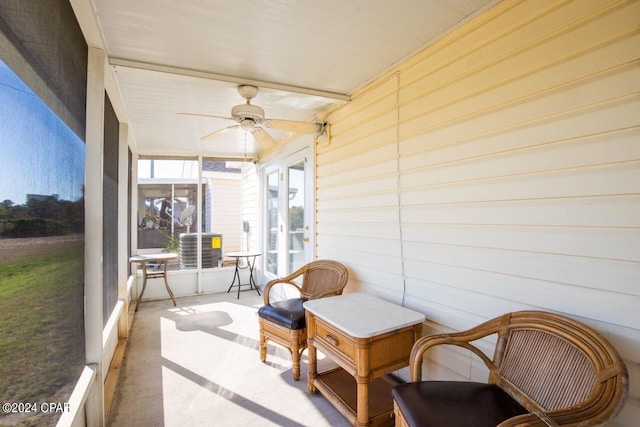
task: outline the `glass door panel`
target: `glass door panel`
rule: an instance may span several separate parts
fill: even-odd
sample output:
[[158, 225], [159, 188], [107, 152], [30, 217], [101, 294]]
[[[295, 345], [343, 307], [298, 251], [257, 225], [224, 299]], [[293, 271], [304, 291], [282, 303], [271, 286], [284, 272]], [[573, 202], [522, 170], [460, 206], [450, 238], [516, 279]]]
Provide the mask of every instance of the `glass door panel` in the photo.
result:
[[305, 163], [306, 162], [302, 161], [288, 167], [287, 171], [288, 181], [288, 232], [289, 266], [288, 273], [295, 271], [305, 263], [305, 242], [308, 240], [305, 234]]
[[266, 229], [267, 233], [266, 238], [267, 253], [266, 262], [266, 271], [277, 276], [278, 258], [278, 234], [279, 196], [279, 182], [278, 178], [279, 174], [277, 170], [267, 175], [266, 196], [267, 205], [266, 220]]

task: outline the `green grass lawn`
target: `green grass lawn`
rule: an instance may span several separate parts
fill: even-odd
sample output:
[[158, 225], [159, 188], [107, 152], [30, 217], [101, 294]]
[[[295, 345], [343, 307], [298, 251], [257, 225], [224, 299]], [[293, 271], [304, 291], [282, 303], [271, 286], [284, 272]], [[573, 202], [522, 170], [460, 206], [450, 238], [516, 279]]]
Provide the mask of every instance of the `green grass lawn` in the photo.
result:
[[[69, 396], [59, 393], [64, 389], [72, 390], [84, 365], [83, 294], [83, 253], [80, 247], [76, 250], [64, 250], [6, 265], [0, 265], [0, 402], [65, 402]], [[26, 421], [22, 425], [37, 425]], [[3, 418], [0, 410], [0, 426]]]

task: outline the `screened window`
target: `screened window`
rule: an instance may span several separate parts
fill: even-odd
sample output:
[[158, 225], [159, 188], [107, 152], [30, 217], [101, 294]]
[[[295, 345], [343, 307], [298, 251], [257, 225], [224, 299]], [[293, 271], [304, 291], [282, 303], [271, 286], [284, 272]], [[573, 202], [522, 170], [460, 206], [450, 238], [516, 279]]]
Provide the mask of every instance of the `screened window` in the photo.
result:
[[118, 213], [119, 209], [118, 200], [119, 137], [119, 122], [107, 94], [105, 94], [104, 127], [103, 158], [103, 248], [102, 252], [103, 258], [103, 326], [107, 323], [117, 303], [118, 297]]
[[176, 252], [179, 256], [177, 263], [168, 265], [172, 269], [198, 269], [198, 252], [201, 256], [200, 268], [216, 268], [220, 266], [225, 252], [241, 250], [243, 230], [242, 225], [242, 204], [241, 171], [238, 165], [223, 161], [203, 161], [201, 168], [197, 160], [169, 159], [140, 159], [138, 163], [138, 190], [137, 207], [138, 251], [142, 253], [155, 252]]
[[168, 184], [160, 184], [146, 183], [139, 185], [138, 193], [139, 201], [139, 207], [138, 248], [144, 249], [160, 248], [168, 252], [175, 252], [180, 234], [185, 233], [196, 233], [199, 215], [197, 215], [197, 183], [189, 184], [172, 183]]
[[[0, 402], [65, 403], [85, 364], [83, 302], [84, 278], [84, 181], [85, 143], [41, 101], [39, 97], [0, 59], [0, 246], [0, 298], [2, 305], [0, 312]], [[38, 413], [6, 414], [0, 411], [0, 424], [54, 425], [59, 413]]]
[[[198, 162], [191, 160], [144, 160], [138, 161], [138, 249], [157, 249], [166, 252], [178, 252], [181, 235], [183, 240], [196, 235], [198, 228], [202, 229], [202, 215], [198, 215], [198, 207], [202, 208], [202, 204], [198, 202]], [[195, 268], [198, 262], [183, 264], [183, 268]]]

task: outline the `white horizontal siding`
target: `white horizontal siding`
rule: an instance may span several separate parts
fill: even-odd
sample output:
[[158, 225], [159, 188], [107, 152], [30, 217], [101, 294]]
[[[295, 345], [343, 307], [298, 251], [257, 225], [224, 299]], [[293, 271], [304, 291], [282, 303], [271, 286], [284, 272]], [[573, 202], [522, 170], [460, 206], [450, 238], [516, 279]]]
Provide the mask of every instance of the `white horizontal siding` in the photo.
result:
[[[242, 190], [242, 220], [249, 223], [249, 233], [242, 231], [242, 237], [240, 245], [240, 250], [259, 250], [258, 238], [259, 212], [258, 208], [259, 204], [258, 189], [259, 184], [256, 165], [253, 163], [247, 163], [242, 169], [242, 180], [241, 184]], [[262, 264], [258, 263], [256, 267], [259, 270], [263, 270], [258, 266]]]
[[211, 221], [211, 232], [218, 234], [222, 234], [223, 238], [222, 245], [223, 252], [238, 251], [241, 249], [241, 198], [240, 194], [241, 188], [241, 183], [240, 179], [221, 179], [211, 178], [210, 182], [212, 202]]
[[[426, 313], [425, 333], [464, 329], [505, 312], [523, 309], [541, 309], [563, 313], [593, 326], [611, 340], [625, 360], [631, 375], [630, 399], [617, 425], [632, 425], [640, 414], [640, 141], [640, 1], [505, 1], [420, 52], [356, 95], [351, 103], [327, 113], [332, 135], [329, 145], [317, 147], [317, 241], [319, 254], [346, 262], [352, 274], [348, 290], [372, 293]], [[433, 378], [481, 378], [483, 368], [460, 353], [446, 350], [432, 355], [426, 374]]]

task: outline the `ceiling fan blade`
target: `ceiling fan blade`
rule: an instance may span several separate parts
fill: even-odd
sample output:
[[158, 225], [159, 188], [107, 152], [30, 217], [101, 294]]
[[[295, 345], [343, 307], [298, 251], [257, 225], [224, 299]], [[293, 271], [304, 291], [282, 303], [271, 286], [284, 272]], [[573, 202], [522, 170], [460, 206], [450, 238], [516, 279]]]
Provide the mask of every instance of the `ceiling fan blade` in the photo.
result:
[[211, 139], [223, 134], [231, 130], [240, 128], [240, 126], [238, 125], [234, 125], [226, 128], [221, 129], [206, 135], [200, 138], [200, 140], [202, 140]]
[[270, 128], [292, 132], [304, 134], [310, 134], [315, 132], [315, 126], [313, 122], [304, 122], [287, 120], [273, 119], [266, 119], [263, 125], [268, 128]]
[[276, 145], [276, 141], [263, 129], [257, 126], [252, 132], [253, 137], [259, 142], [264, 149], [270, 149]]
[[182, 115], [184, 115], [202, 117], [214, 118], [228, 120], [234, 120], [233, 118], [229, 117], [228, 117], [213, 115], [204, 114], [192, 113], [179, 112], [175, 114]]

